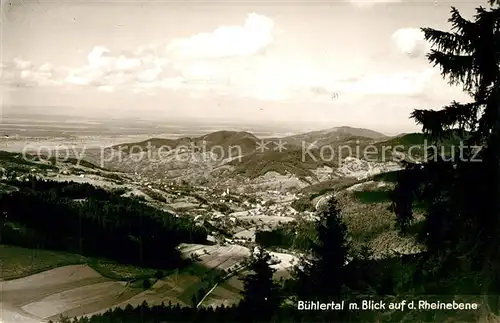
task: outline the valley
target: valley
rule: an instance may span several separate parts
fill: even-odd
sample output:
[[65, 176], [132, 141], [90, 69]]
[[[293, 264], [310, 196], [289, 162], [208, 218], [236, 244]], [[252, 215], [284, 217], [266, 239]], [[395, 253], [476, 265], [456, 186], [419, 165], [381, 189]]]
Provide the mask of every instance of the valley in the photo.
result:
[[[26, 249], [2, 244], [2, 305], [6, 310], [1, 319], [6, 322], [40, 322], [58, 318], [61, 314], [72, 317], [102, 313], [111, 308], [141, 305], [145, 301], [152, 305], [171, 302], [183, 306], [211, 306], [236, 304], [239, 300], [242, 287], [239, 277], [246, 274], [245, 261], [253, 249], [263, 243], [259, 238], [263, 233], [282, 230], [305, 232], [315, 218], [315, 213], [333, 193], [342, 205], [344, 219], [354, 246], [359, 249], [368, 247], [376, 258], [419, 252], [420, 248], [412, 239], [400, 237], [395, 228], [389, 193], [394, 185], [394, 175], [401, 167], [400, 162], [378, 154], [372, 159], [361, 156], [340, 155], [338, 160], [322, 158], [321, 147], [349, 148], [376, 146], [391, 140], [404, 141], [404, 138], [390, 138], [369, 130], [343, 127], [282, 138], [290, 146], [282, 151], [256, 151], [261, 140], [250, 133], [233, 131], [220, 131], [194, 138], [156, 139], [85, 150], [85, 154], [61, 155], [47, 149], [36, 149], [35, 142], [30, 142], [31, 150], [16, 153], [14, 148], [0, 154], [3, 193], [23, 190], [23, 183], [32, 181], [87, 184], [118, 193], [123, 198], [136, 198], [146, 205], [203, 228], [207, 232], [206, 243], [180, 243], [177, 248], [184, 257], [195, 261], [186, 268], [166, 271], [159, 275], [157, 270], [124, 265], [108, 260], [55, 251]], [[279, 261], [274, 279], [286, 279], [301, 254], [300, 248], [275, 245], [268, 245], [272, 256]], [[310, 142], [320, 143], [306, 160], [300, 143], [305, 137]], [[242, 155], [228, 157], [221, 153], [231, 148], [238, 147]], [[20, 145], [13, 138], [4, 139], [3, 147]], [[5, 225], [9, 224], [16, 230], [26, 230], [22, 226], [7, 219]], [[162, 146], [171, 158], [161, 158]], [[140, 147], [141, 152], [133, 152], [129, 147]], [[425, 144], [421, 138], [419, 149]], [[280, 140], [270, 138], [268, 142]]]

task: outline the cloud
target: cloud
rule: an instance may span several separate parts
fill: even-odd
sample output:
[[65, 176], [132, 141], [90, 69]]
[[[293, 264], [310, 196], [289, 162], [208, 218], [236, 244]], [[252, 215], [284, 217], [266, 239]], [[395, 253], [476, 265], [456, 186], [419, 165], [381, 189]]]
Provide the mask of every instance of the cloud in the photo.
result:
[[110, 53], [108, 49], [104, 47], [100, 46], [95, 46], [91, 52], [89, 53], [87, 57], [88, 63], [89, 68], [96, 69], [107, 67], [112, 63], [113, 59], [109, 54]]
[[65, 79], [65, 81], [67, 84], [83, 86], [91, 85], [95, 86], [99, 86], [104, 85], [105, 77], [106, 76], [104, 71], [96, 69], [93, 69], [89, 67], [83, 67], [85, 68], [71, 70]]
[[115, 64], [115, 68], [118, 70], [124, 71], [128, 72], [136, 70], [140, 67], [142, 63], [140, 59], [133, 58], [131, 59], [126, 57], [122, 55], [120, 55], [116, 60]]
[[246, 58], [259, 53], [273, 42], [275, 27], [273, 19], [254, 13], [250, 13], [242, 26], [222, 26], [209, 33], [202, 33], [181, 39], [175, 39], [165, 44], [158, 43], [141, 46], [135, 50], [121, 51], [117, 55], [104, 46], [95, 46], [87, 56], [87, 64], [81, 67], [70, 69], [65, 79], [68, 85], [106, 87], [107, 90], [127, 87], [138, 88], [139, 93], [143, 91], [144, 84], [148, 84], [148, 89], [155, 87], [162, 88], [171, 88], [177, 90], [184, 88], [188, 89], [205, 90], [208, 86], [200, 86], [210, 84], [214, 87], [228, 86], [241, 68], [240, 62], [232, 61], [233, 58]]
[[273, 20], [269, 18], [255, 13], [252, 13], [247, 16], [244, 26], [222, 26], [209, 33], [201, 33], [185, 39], [176, 39], [167, 46], [167, 51], [172, 52], [184, 58], [218, 58], [254, 55], [272, 43], [275, 24]]
[[[110, 51], [106, 48], [102, 46], [95, 46], [89, 54], [88, 53], [87, 59], [88, 63], [87, 68], [93, 70], [111, 70], [117, 72], [132, 72], [138, 70], [142, 66], [144, 62], [139, 58], [133, 57], [128, 59], [125, 55], [112, 56]], [[146, 60], [148, 57], [143, 58]]]
[[[91, 86], [108, 92], [125, 88], [135, 89], [154, 88], [191, 89], [204, 90], [208, 87], [199, 84], [211, 84], [215, 87], [222, 85], [228, 86], [231, 76], [239, 67], [230, 59], [236, 57], [247, 58], [260, 52], [273, 42], [275, 27], [273, 19], [251, 12], [241, 26], [222, 26], [209, 33], [202, 33], [181, 39], [174, 39], [167, 43], [157, 43], [142, 46], [134, 50], [126, 50], [115, 53], [104, 46], [99, 45], [92, 48], [87, 56], [86, 62], [78, 67], [59, 67], [60, 72], [55, 75], [51, 66], [45, 64], [37, 68], [31, 62], [18, 58], [2, 67], [3, 85], [30, 86], [48, 85]], [[225, 61], [214, 62], [214, 57]]]
[[12, 62], [4, 62], [1, 67], [2, 85], [9, 85], [15, 87], [26, 87], [47, 86], [58, 85], [62, 84], [60, 80], [62, 69], [53, 67], [52, 65], [47, 63], [40, 66], [35, 66], [32, 62], [19, 58], [14, 58]]
[[[49, 64], [37, 66], [28, 61], [18, 58], [9, 63], [3, 64], [4, 83], [16, 86], [42, 86], [91, 87], [99, 91], [112, 92], [125, 90], [130, 92], [152, 94], [162, 90], [185, 91], [192, 97], [224, 95], [254, 98], [273, 101], [290, 100], [332, 101], [332, 95], [338, 94], [341, 98], [364, 95], [414, 95], [422, 92], [431, 79], [434, 71], [426, 69], [389, 74], [369, 73], [349, 78], [347, 76], [339, 77], [334, 70], [327, 70], [322, 66], [316, 66], [314, 62], [299, 61], [283, 53], [279, 54], [269, 51], [264, 55], [258, 55], [273, 43], [277, 27], [272, 19], [253, 13], [248, 15], [242, 26], [222, 26], [209, 33], [198, 34], [182, 39], [175, 39], [168, 42], [145, 45], [138, 48], [113, 51], [101, 45], [91, 48], [86, 60], [78, 67], [54, 67]], [[421, 45], [419, 35], [412, 29], [402, 29], [393, 34], [398, 50], [408, 55], [413, 55]]]
[[[17, 82], [24, 82], [26, 86], [36, 86], [40, 84], [87, 86], [94, 87], [100, 91], [111, 92], [123, 89], [127, 89], [136, 93], [151, 93], [156, 90], [167, 89], [176, 91], [187, 90], [192, 96], [213, 95], [229, 95], [273, 101], [292, 100], [332, 101], [332, 95], [336, 94], [342, 98], [355, 96], [376, 95], [417, 95], [423, 92], [437, 71], [431, 68], [387, 74], [371, 73], [355, 77], [335, 78], [333, 71], [326, 71], [310, 65], [301, 65], [293, 61], [281, 60], [260, 61], [256, 64], [241, 65], [239, 61], [228, 61], [224, 63], [213, 63], [195, 60], [175, 67], [170, 64], [151, 61], [146, 64], [133, 64], [117, 69], [116, 59], [104, 50], [94, 49], [89, 56], [89, 64], [79, 69], [70, 70], [62, 82], [50, 81], [53, 76], [53, 69], [48, 63], [36, 69], [18, 71]], [[125, 61], [135, 61], [129, 58]]]
[[106, 91], [122, 86], [131, 86], [135, 83], [148, 83], [156, 81], [158, 76], [162, 70], [160, 65], [166, 61], [149, 56], [139, 57], [127, 57], [121, 54], [115, 56], [106, 48], [102, 46], [95, 46], [87, 57], [87, 65], [74, 69], [70, 69], [65, 79], [66, 83], [72, 85], [105, 87]]
[[144, 70], [138, 74], [136, 80], [141, 83], [151, 83], [157, 81], [162, 71], [161, 67], [153, 67]]
[[399, 52], [412, 58], [423, 57], [430, 49], [430, 44], [425, 40], [423, 32], [417, 28], [401, 28], [393, 33], [392, 38]]
[[16, 69], [22, 70], [31, 68], [32, 64], [31, 62], [24, 60], [21, 58], [14, 58], [13, 63]]
[[97, 89], [102, 92], [114, 92], [115, 88], [113, 86], [107, 85], [103, 85], [105, 86], [99, 86]]

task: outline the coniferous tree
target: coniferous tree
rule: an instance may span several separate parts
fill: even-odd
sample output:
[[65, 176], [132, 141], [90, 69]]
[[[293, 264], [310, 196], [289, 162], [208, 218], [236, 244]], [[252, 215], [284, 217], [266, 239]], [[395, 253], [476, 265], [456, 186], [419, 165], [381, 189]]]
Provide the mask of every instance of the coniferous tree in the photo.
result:
[[311, 300], [315, 299], [323, 301], [327, 301], [333, 298], [337, 298], [341, 295], [344, 276], [344, 267], [347, 262], [349, 249], [346, 235], [347, 229], [341, 218], [340, 210], [337, 201], [332, 197], [325, 208], [319, 212], [319, 218], [316, 224], [317, 235], [316, 242], [311, 242], [311, 255], [303, 258], [295, 269], [294, 275], [296, 280], [296, 291], [299, 297], [307, 300]]
[[[452, 8], [449, 21], [452, 25], [451, 32], [422, 28], [426, 40], [433, 44], [428, 59], [432, 64], [441, 68], [442, 76], [448, 78], [450, 85], [460, 85], [471, 98], [469, 103], [454, 102], [440, 110], [414, 110], [412, 116], [430, 139], [438, 143], [457, 133], [464, 144], [452, 151], [452, 158], [446, 160], [438, 156], [423, 162], [420, 176], [400, 178], [398, 189], [407, 191], [414, 189], [427, 206], [426, 219], [422, 235], [430, 253], [446, 273], [451, 268], [483, 271], [483, 278], [489, 282], [483, 284], [483, 292], [494, 292], [489, 288], [499, 285], [500, 260], [500, 162], [500, 30], [500, 9], [497, 1], [490, 1], [491, 8], [478, 7], [473, 20], [464, 19], [456, 8]], [[398, 217], [409, 218], [407, 206], [415, 195], [399, 192], [396, 210]], [[477, 148], [483, 149], [476, 155]]]
[[405, 234], [414, 219], [412, 211], [412, 202], [418, 197], [420, 180], [421, 170], [418, 164], [405, 162], [403, 164], [406, 170], [398, 172], [398, 182], [392, 193], [392, 197], [393, 203], [392, 208], [397, 216], [396, 221], [400, 231]]
[[244, 319], [256, 321], [269, 321], [280, 306], [281, 301], [279, 285], [273, 280], [273, 276], [276, 271], [272, 266], [279, 262], [274, 260], [268, 252], [261, 248], [258, 248], [252, 253], [248, 267], [253, 273], [243, 278], [244, 289], [242, 292], [243, 299], [240, 303], [240, 309]]

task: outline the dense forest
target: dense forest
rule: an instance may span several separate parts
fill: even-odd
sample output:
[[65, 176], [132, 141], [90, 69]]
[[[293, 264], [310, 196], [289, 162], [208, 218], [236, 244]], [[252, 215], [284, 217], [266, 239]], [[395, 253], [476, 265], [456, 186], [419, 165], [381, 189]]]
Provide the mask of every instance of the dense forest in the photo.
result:
[[310, 222], [301, 221], [297, 222], [285, 223], [281, 227], [268, 231], [257, 231], [255, 237], [255, 242], [259, 245], [267, 249], [275, 249], [279, 248], [289, 250], [304, 251], [308, 251], [312, 246], [311, 240], [314, 240], [316, 233], [315, 235], [314, 225]]
[[88, 256], [102, 257], [128, 264], [167, 269], [181, 265], [181, 256], [176, 248], [180, 242], [205, 243], [207, 234], [204, 228], [197, 226], [186, 218], [178, 217], [148, 205], [138, 198], [119, 196], [124, 192], [117, 190], [112, 192], [91, 185], [72, 182], [61, 182], [40, 180], [32, 177], [26, 181], [11, 180], [6, 183], [21, 189], [0, 196], [0, 205], [2, 213], [2, 221], [10, 224], [3, 227], [0, 237], [2, 243], [32, 248], [40, 248], [73, 252]]

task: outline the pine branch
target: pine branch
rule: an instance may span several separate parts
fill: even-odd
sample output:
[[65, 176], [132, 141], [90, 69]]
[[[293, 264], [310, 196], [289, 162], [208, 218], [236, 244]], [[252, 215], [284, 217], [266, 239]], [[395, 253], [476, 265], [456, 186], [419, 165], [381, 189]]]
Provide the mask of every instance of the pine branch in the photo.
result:
[[421, 28], [421, 30], [424, 34], [424, 38], [438, 51], [447, 53], [448, 54], [452, 54], [471, 53], [473, 49], [471, 44], [471, 40], [466, 38], [464, 35], [460, 35], [457, 33], [446, 32], [429, 28]]
[[448, 20], [452, 25], [452, 30], [467, 37], [467, 39], [473, 39], [478, 36], [478, 29], [477, 25], [473, 22], [466, 19], [462, 17], [458, 10], [454, 7], [452, 7], [451, 12], [451, 16]]
[[440, 117], [440, 111], [428, 110], [416, 110], [411, 114], [411, 118], [415, 119], [416, 123], [422, 125], [422, 130], [426, 135], [430, 136], [432, 140], [438, 140], [444, 137], [445, 127], [442, 123]]
[[489, 134], [490, 129], [492, 129], [495, 124], [498, 120], [500, 116], [497, 108], [498, 102], [498, 95], [499, 94], [495, 93], [496, 95], [490, 97], [490, 99], [487, 103], [484, 112], [479, 121], [478, 131], [478, 135], [483, 137], [483, 138]]
[[477, 117], [479, 105], [472, 103], [462, 104], [454, 101], [448, 106], [446, 106], [441, 110], [436, 111], [432, 110], [415, 110], [410, 116], [415, 119], [417, 123], [422, 125], [425, 133], [429, 134], [434, 139], [442, 139], [449, 138], [453, 132], [450, 130], [458, 130], [462, 132], [475, 130], [477, 123]]
[[439, 65], [441, 69], [441, 74], [443, 78], [448, 77], [450, 85], [462, 85], [465, 92], [469, 92], [475, 88], [479, 82], [477, 74], [475, 73], [474, 58], [470, 55], [459, 55], [443, 53], [436, 50], [432, 50], [427, 56], [429, 61], [435, 66]]

